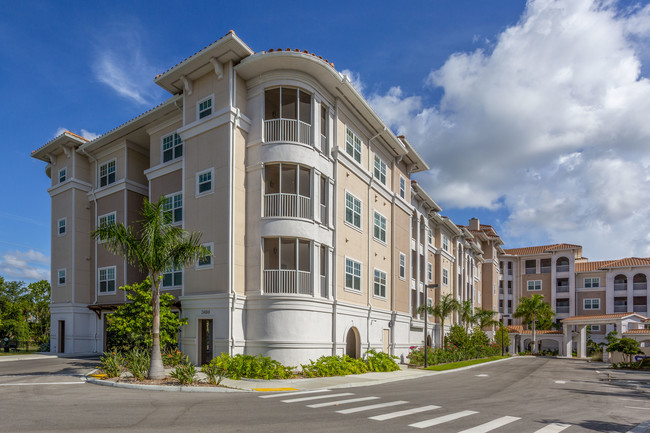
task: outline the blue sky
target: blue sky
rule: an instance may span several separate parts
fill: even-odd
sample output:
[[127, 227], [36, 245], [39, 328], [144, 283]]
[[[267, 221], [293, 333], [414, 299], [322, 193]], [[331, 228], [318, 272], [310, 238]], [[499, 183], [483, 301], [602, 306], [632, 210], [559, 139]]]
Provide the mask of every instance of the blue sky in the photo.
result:
[[170, 2], [67, 2], [29, 1], [0, 5], [0, 75], [5, 96], [0, 113], [8, 135], [3, 146], [7, 151], [0, 161], [0, 179], [5, 205], [0, 208], [0, 277], [28, 281], [49, 276], [49, 198], [45, 164], [29, 157], [30, 152], [51, 139], [63, 128], [91, 137], [101, 134], [149, 109], [169, 96], [152, 82], [154, 77], [233, 29], [255, 51], [283, 47], [307, 49], [333, 61], [337, 69], [346, 73], [394, 131], [405, 134], [432, 167], [431, 172], [418, 178], [455, 222], [463, 225], [473, 215], [496, 227], [509, 247], [556, 242], [578, 243], [585, 247], [584, 254], [592, 259], [650, 255], [650, 181], [647, 174], [650, 163], [650, 86], [646, 77], [650, 58], [650, 8], [647, 1], [538, 0], [532, 1], [431, 1], [391, 2], [319, 2], [317, 7], [304, 2], [211, 2], [199, 5]]

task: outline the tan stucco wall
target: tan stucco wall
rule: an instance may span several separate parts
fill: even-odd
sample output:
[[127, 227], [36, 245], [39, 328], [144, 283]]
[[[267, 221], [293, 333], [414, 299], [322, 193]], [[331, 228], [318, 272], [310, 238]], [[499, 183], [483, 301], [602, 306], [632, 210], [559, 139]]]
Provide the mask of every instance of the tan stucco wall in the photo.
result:
[[[410, 215], [396, 205], [395, 210], [395, 243], [394, 247], [395, 251], [395, 262], [393, 267], [395, 286], [395, 300], [394, 304], [396, 311], [404, 313], [409, 313], [409, 304], [410, 290], [409, 275], [411, 255], [410, 248]], [[403, 281], [399, 277], [399, 253], [403, 253], [406, 257], [405, 268], [405, 277]]]
[[185, 94], [185, 123], [189, 124], [197, 120], [197, 102], [213, 94], [213, 114], [225, 108], [229, 105], [228, 90], [228, 81], [229, 67], [224, 64], [223, 73], [223, 78], [219, 79], [213, 71], [193, 81], [193, 90], [191, 95]]
[[182, 170], [177, 170], [175, 171], [161, 176], [151, 180], [150, 185], [150, 197], [153, 202], [157, 202], [161, 196], [182, 191]]
[[[157, 166], [163, 162], [162, 155], [162, 138], [170, 134], [179, 129], [182, 125], [182, 119], [179, 112], [179, 118], [173, 123], [160, 130], [151, 133], [150, 138], [150, 163], [149, 163], [151, 167]], [[187, 149], [183, 149], [184, 151]]]

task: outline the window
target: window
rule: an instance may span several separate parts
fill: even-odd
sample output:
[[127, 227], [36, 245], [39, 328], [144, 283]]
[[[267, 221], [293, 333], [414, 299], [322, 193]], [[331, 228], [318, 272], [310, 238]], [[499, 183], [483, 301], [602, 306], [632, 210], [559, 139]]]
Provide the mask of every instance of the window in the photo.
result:
[[[207, 255], [207, 256], [200, 258], [197, 262], [197, 267], [201, 268], [206, 267], [211, 267], [212, 265], [212, 255]], [[213, 253], [213, 243], [204, 243], [206, 244], [201, 244], [205, 247], [211, 252], [209, 253]]]
[[359, 163], [361, 163], [361, 140], [353, 131], [346, 127], [346, 153]]
[[374, 296], [379, 297], [386, 298], [386, 273], [376, 269], [374, 271], [374, 288], [373, 292]]
[[361, 263], [356, 261], [352, 259], [346, 258], [345, 275], [345, 288], [359, 292], [361, 291]]
[[400, 252], [399, 257], [399, 278], [403, 280], [405, 279], [406, 261], [406, 255]]
[[163, 280], [162, 287], [165, 288], [177, 287], [182, 285], [182, 278], [183, 272], [181, 266], [173, 266], [166, 269], [163, 275]]
[[445, 251], [449, 251], [449, 238], [445, 235], [443, 235], [443, 248]]
[[98, 226], [106, 225], [115, 224], [116, 220], [116, 212], [113, 212], [108, 214], [102, 215], [98, 217]]
[[165, 197], [165, 202], [163, 206], [163, 212], [167, 223], [176, 223], [181, 222], [183, 218], [182, 201], [182, 193], [177, 193]]
[[116, 266], [111, 266], [113, 267], [100, 268], [98, 273], [99, 287], [99, 293], [114, 293], [116, 283], [115, 278], [115, 274]]
[[448, 271], [447, 269], [443, 269], [442, 272], [442, 281], [444, 285], [448, 285]]
[[65, 285], [66, 283], [66, 270], [64, 269], [60, 269], [62, 270], [58, 270], [58, 285], [61, 286]]
[[531, 280], [527, 282], [527, 290], [530, 291], [538, 291], [542, 289], [542, 281], [540, 280]]
[[113, 160], [99, 166], [99, 182], [100, 188], [111, 184], [115, 182], [116, 178], [116, 162], [117, 161]]
[[433, 280], [433, 266], [431, 263], [427, 263], [427, 281], [429, 281], [429, 282]]
[[210, 169], [203, 172], [197, 174], [196, 183], [197, 181], [196, 194], [199, 195], [205, 193], [211, 192], [213, 190], [212, 183], [212, 179], [213, 169]]
[[584, 287], [587, 288], [593, 288], [600, 287], [599, 283], [601, 278], [597, 277], [592, 277], [594, 278], [584, 278]]
[[379, 156], [375, 154], [374, 159], [374, 177], [378, 180], [383, 184], [386, 185], [386, 181], [387, 165]]
[[163, 162], [167, 162], [180, 157], [183, 155], [183, 143], [180, 137], [177, 133], [174, 133], [163, 137], [162, 142]]
[[375, 210], [374, 215], [374, 238], [382, 242], [386, 242], [386, 218], [377, 212]]
[[345, 221], [350, 224], [360, 229], [361, 229], [361, 201], [354, 196], [348, 192], [346, 192], [346, 210]]
[[427, 236], [427, 245], [432, 245], [433, 243], [433, 233], [431, 229], [427, 228], [426, 230]]
[[600, 330], [600, 325], [591, 325], [590, 327], [590, 331], [595, 332], [600, 332], [601, 328]]
[[600, 299], [598, 298], [595, 298], [591, 299], [584, 299], [583, 305], [585, 310], [599, 310], [600, 308]]
[[212, 114], [212, 97], [209, 97], [204, 99], [198, 103], [198, 107], [199, 119], [202, 119]]
[[58, 236], [62, 236], [65, 235], [66, 231], [66, 218], [63, 218], [58, 220]]
[[400, 176], [399, 183], [399, 194], [401, 198], [405, 199], [406, 187], [406, 179]]
[[67, 170], [65, 167], [59, 170], [59, 183], [63, 183], [66, 179], [67, 174]]

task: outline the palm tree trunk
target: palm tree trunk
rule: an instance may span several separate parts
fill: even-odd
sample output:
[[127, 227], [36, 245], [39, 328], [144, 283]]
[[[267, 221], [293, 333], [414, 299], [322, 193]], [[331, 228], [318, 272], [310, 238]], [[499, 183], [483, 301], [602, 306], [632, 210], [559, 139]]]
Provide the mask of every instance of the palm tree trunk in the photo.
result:
[[444, 318], [441, 318], [441, 337], [442, 347], [444, 350], [445, 346], [445, 341], [444, 324]]
[[533, 318], [532, 327], [532, 339], [533, 345], [532, 354], [537, 353], [536, 336], [536, 330], [535, 326], [536, 318], [534, 314]]
[[160, 291], [158, 278], [156, 276], [152, 276], [153, 292], [152, 297], [153, 317], [152, 334], [153, 340], [149, 374], [148, 372], [149, 379], [165, 379], [165, 372], [162, 360], [160, 342]]

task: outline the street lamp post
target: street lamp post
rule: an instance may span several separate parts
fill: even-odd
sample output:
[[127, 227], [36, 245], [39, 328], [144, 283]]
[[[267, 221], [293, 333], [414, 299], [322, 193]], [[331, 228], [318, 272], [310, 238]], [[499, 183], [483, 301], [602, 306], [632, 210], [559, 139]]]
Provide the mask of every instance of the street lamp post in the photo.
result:
[[[428, 349], [427, 340], [428, 334], [427, 330], [428, 324], [428, 313], [429, 315], [428, 306], [428, 294], [429, 293], [425, 292], [424, 319], [424, 368], [428, 367]], [[425, 289], [433, 288], [434, 289], [439, 287], [439, 284], [433, 283], [435, 284], [429, 284], [425, 285]]]

